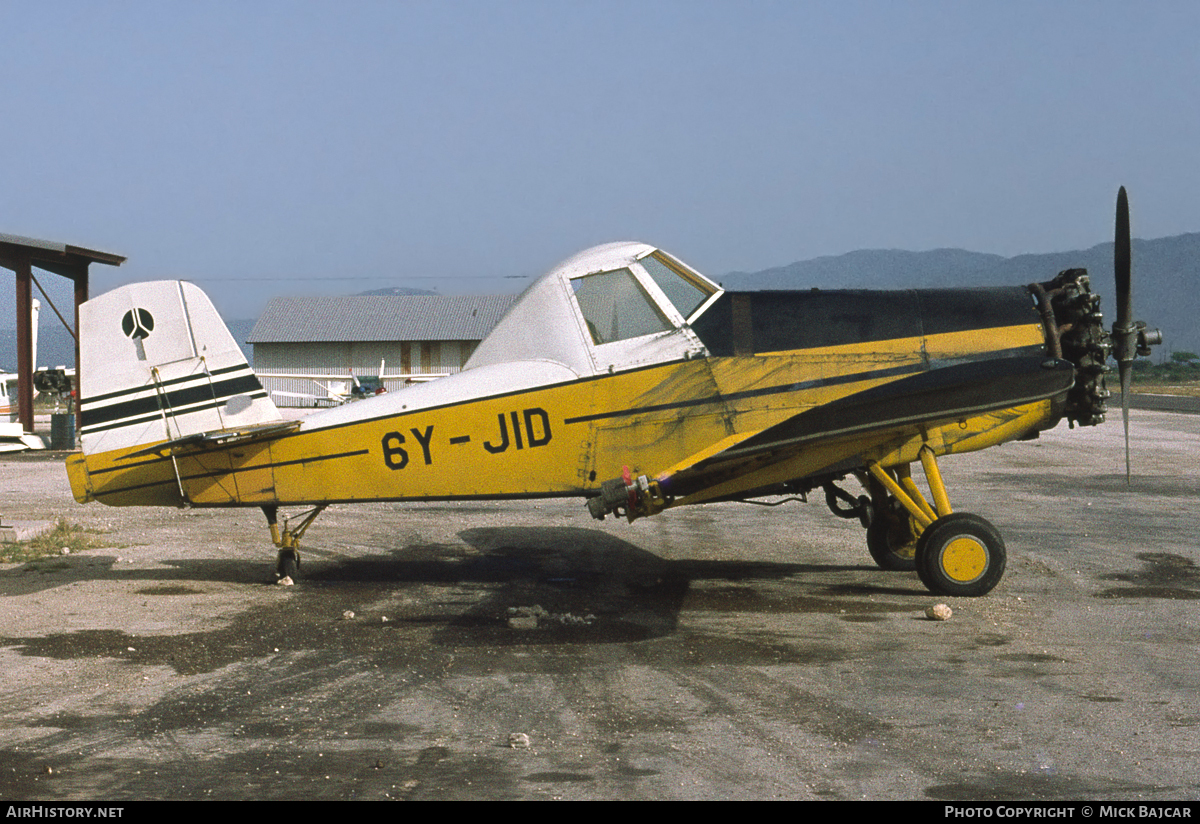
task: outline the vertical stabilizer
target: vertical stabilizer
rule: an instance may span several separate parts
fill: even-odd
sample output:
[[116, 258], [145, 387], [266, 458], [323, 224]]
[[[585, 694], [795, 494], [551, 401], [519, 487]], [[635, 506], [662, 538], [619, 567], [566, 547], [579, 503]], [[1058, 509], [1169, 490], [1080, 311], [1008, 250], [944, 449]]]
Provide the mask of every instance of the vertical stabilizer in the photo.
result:
[[80, 308], [81, 438], [84, 453], [89, 455], [174, 439], [194, 434], [277, 421], [282, 418], [205, 293], [193, 284], [179, 281], [159, 281], [127, 285], [84, 303]]

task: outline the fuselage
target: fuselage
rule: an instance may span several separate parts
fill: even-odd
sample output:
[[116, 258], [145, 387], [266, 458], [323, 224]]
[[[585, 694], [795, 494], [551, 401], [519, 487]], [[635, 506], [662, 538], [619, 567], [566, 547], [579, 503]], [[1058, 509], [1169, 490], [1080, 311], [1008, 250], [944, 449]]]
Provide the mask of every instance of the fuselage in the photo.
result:
[[[139, 446], [86, 455], [71, 471], [76, 497], [114, 505], [239, 506], [345, 502], [594, 495], [603, 481], [627, 473], [675, 481], [680, 503], [726, 497], [859, 464], [866, 458], [903, 460], [902, 443], [921, 414], [941, 454], [988, 446], [1053, 425], [1061, 413], [1061, 398], [1049, 397], [1029, 362], [1047, 357], [1046, 333], [1027, 288], [721, 293], [690, 326], [706, 353], [584, 376], [559, 362], [531, 360], [486, 364], [444, 379], [309, 415], [291, 434], [215, 448], [183, 448], [156, 455]], [[1030, 380], [1029, 400], [1001, 408], [985, 400], [987, 379], [970, 365], [1009, 359], [1014, 370], [988, 368], [998, 382]], [[947, 405], [943, 420], [912, 410], [944, 381], [969, 374], [971, 384], [958, 387], [967, 401]], [[887, 386], [905, 387], [888, 396]]]

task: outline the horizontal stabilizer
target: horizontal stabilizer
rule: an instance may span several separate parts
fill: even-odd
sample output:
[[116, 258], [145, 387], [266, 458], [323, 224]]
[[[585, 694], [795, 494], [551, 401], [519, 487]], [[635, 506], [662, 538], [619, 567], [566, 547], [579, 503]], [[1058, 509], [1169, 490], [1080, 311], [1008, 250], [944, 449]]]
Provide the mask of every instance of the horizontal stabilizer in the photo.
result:
[[300, 421], [283, 421], [253, 426], [192, 434], [171, 440], [157, 443], [150, 447], [120, 456], [122, 461], [150, 454], [175, 454], [189, 447], [204, 448], [253, 442], [273, 439], [294, 431], [300, 427]]

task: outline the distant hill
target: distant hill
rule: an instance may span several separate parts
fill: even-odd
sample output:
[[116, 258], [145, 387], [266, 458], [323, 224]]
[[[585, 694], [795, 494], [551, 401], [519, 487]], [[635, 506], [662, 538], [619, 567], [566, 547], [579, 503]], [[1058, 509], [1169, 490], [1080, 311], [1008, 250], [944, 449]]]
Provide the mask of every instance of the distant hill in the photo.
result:
[[387, 287], [358, 293], [357, 296], [396, 296], [419, 295], [440, 295], [437, 291], [404, 287]]
[[[1112, 243], [1078, 251], [1022, 255], [1010, 258], [955, 249], [914, 252], [895, 250], [866, 250], [802, 261], [753, 273], [736, 272], [719, 279], [724, 287], [733, 290], [752, 290], [827, 288], [861, 288], [884, 289], [1021, 284], [1048, 281], [1065, 268], [1087, 268], [1093, 289], [1102, 296], [1101, 306], [1110, 326], [1115, 302]], [[1200, 232], [1132, 243], [1134, 317], [1163, 330], [1166, 350], [1200, 351]]]

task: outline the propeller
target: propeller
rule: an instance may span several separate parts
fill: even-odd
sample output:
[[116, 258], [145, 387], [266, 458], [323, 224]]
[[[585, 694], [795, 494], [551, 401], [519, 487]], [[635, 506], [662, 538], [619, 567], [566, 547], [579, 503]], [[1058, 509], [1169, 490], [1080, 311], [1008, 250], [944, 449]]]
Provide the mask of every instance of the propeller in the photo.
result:
[[1131, 253], [1131, 237], [1127, 196], [1125, 188], [1121, 186], [1118, 193], [1114, 245], [1114, 271], [1116, 291], [1117, 315], [1112, 334], [1114, 342], [1114, 355], [1117, 361], [1121, 391], [1122, 417], [1124, 428], [1126, 479], [1128, 485], [1131, 479], [1131, 470], [1128, 397], [1130, 386], [1136, 336], [1136, 331], [1132, 324]]
[[1121, 391], [1122, 416], [1124, 428], [1126, 475], [1127, 485], [1131, 480], [1130, 440], [1129, 433], [1129, 396], [1133, 361], [1138, 355], [1149, 356], [1151, 346], [1163, 342], [1160, 330], [1147, 330], [1145, 322], [1132, 320], [1131, 249], [1131, 236], [1127, 193], [1123, 185], [1119, 190], [1117, 202], [1114, 248], [1114, 269], [1116, 292], [1116, 319], [1112, 330], [1113, 354], [1117, 362]]

